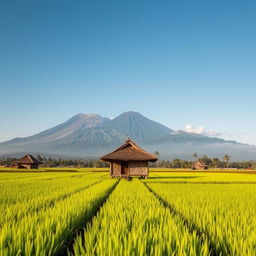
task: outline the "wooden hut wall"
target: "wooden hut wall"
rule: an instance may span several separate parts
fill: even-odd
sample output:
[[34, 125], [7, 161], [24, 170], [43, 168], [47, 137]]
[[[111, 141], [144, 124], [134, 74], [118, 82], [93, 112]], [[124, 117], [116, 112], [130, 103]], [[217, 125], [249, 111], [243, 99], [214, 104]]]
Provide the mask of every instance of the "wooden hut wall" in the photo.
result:
[[12, 168], [21, 169], [38, 169], [38, 164], [15, 164], [11, 165]]
[[112, 167], [112, 175], [121, 175], [121, 162], [113, 162]]
[[131, 161], [133, 162], [129, 162], [129, 174], [132, 175], [139, 175], [137, 176], [144, 175], [148, 175], [148, 162], [143, 161], [139, 162]]

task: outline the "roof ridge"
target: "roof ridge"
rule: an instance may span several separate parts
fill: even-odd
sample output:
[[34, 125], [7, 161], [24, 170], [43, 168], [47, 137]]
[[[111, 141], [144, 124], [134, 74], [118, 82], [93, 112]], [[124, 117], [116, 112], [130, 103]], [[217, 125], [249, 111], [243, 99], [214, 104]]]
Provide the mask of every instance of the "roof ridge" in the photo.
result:
[[20, 158], [13, 161], [14, 162], [21, 162], [26, 161], [24, 162], [32, 164], [34, 163], [39, 164], [43, 163], [37, 159], [32, 155], [28, 154], [26, 154], [26, 155]]
[[32, 159], [30, 154], [25, 155], [28, 156], [33, 164], [33, 161], [34, 163], [33, 159]]

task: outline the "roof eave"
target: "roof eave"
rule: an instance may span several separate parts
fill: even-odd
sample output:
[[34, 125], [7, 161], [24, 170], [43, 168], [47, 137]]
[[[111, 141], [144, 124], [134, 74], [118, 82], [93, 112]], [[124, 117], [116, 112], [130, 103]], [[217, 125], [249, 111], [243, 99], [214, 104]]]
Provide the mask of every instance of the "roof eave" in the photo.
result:
[[159, 159], [139, 159], [129, 158], [125, 159], [115, 158], [107, 158], [109, 159], [104, 158], [100, 158], [100, 160], [107, 162], [115, 161], [119, 161], [130, 162], [128, 161], [138, 162], [142, 161], [149, 162], [155, 162]]

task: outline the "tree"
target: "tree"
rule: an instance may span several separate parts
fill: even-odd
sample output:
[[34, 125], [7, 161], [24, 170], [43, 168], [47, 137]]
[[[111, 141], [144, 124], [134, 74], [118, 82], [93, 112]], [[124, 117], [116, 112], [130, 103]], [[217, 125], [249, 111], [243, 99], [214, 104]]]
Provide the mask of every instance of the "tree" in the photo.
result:
[[159, 151], [155, 151], [155, 153], [154, 153], [157, 157], [158, 158], [157, 163], [157, 167], [159, 167], [159, 158], [160, 152]]
[[172, 167], [175, 168], [181, 168], [181, 163], [180, 159], [174, 159], [172, 163]]
[[213, 167], [217, 168], [220, 167], [220, 163], [221, 165], [219, 158], [214, 158], [212, 159]]
[[159, 151], [155, 151], [154, 155], [155, 154], [158, 158], [160, 154], [160, 152]]
[[194, 153], [193, 156], [194, 159], [195, 157], [195, 161], [196, 161], [198, 157], [197, 153]]
[[37, 156], [37, 158], [39, 161], [43, 161], [43, 159], [39, 153]]
[[230, 160], [230, 156], [226, 154], [227, 155], [224, 155], [223, 159], [226, 163], [226, 168], [228, 168], [229, 160]]
[[212, 160], [206, 155], [204, 155], [198, 160], [204, 163], [210, 168], [212, 165]]

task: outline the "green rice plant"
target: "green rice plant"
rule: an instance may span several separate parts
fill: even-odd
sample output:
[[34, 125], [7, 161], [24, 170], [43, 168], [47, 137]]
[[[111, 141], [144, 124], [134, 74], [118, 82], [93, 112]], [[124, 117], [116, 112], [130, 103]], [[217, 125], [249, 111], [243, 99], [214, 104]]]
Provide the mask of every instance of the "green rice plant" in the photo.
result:
[[[30, 200], [39, 196], [43, 196], [48, 195], [55, 191], [61, 190], [69, 187], [69, 186], [82, 184], [87, 181], [93, 180], [97, 180], [107, 176], [103, 174], [97, 174], [85, 175], [87, 174], [65, 177], [61, 176], [57, 178], [49, 174], [48, 174], [41, 178], [44, 178], [38, 180], [38, 177], [34, 177], [29, 179], [20, 179], [8, 181], [0, 181], [0, 205], [3, 204], [9, 205], [19, 203], [27, 202]], [[25, 177], [28, 174], [24, 174]]]
[[110, 196], [107, 202], [100, 211], [94, 218], [91, 224], [87, 225], [85, 232], [76, 238], [71, 254], [76, 256], [81, 255], [102, 255], [107, 256], [120, 255], [124, 256], [137, 255], [209, 255], [209, 246], [207, 240], [197, 236], [196, 232], [190, 233], [179, 217], [174, 215], [160, 203], [158, 199], [151, 193], [147, 189], [139, 180], [135, 179], [130, 182], [122, 180], [114, 191]]
[[66, 177], [71, 177], [76, 175], [80, 175], [83, 173], [75, 172], [51, 172], [53, 173], [47, 172], [29, 172], [27, 173], [23, 171], [23, 173], [16, 173], [12, 172], [0, 173], [0, 183], [8, 181], [19, 180], [21, 179], [33, 181], [36, 180], [52, 179]]
[[[85, 178], [84, 176], [80, 179], [74, 178], [70, 178], [67, 180], [61, 180], [55, 181], [51, 183], [42, 184], [41, 182], [34, 183], [32, 187], [30, 186], [22, 193], [24, 201], [10, 204], [10, 202], [0, 204], [0, 211], [4, 211], [6, 213], [0, 216], [0, 228], [3, 223], [10, 221], [16, 221], [28, 214], [54, 206], [58, 201], [62, 200], [91, 186], [103, 180], [98, 176], [100, 175], [95, 175], [96, 177]], [[37, 188], [43, 188], [44, 190], [40, 192], [40, 195], [35, 196], [40, 190]], [[15, 187], [13, 190], [14, 192], [11, 196], [15, 195]], [[36, 183], [39, 186], [35, 186]], [[33, 192], [37, 191], [37, 193]], [[48, 186], [53, 185], [55, 186]], [[10, 187], [13, 188], [13, 186]]]
[[176, 183], [256, 183], [256, 175], [254, 174], [231, 173], [227, 173], [213, 172], [214, 173], [204, 172], [206, 173], [200, 172], [201, 173], [193, 172], [152, 172], [154, 173], [150, 173], [150, 177], [148, 178], [147, 182]]
[[95, 213], [100, 204], [102, 203], [117, 181], [108, 179], [101, 182], [89, 188], [57, 202], [54, 206], [26, 215], [21, 219], [16, 222], [8, 221], [3, 224], [0, 231], [0, 256], [25, 255], [59, 255], [69, 243], [78, 229], [82, 227]]
[[[218, 252], [223, 255], [256, 255], [256, 186], [252, 184], [175, 184], [153, 183], [147, 183], [150, 188], [164, 200], [168, 202], [171, 207], [178, 213], [184, 216], [191, 224], [195, 224], [200, 230], [208, 235], [210, 241], [215, 244]], [[229, 180], [233, 177], [229, 177], [225, 180]]]
[[[0, 173], [0, 213], [0, 248], [0, 256], [25, 255], [59, 255], [67, 253], [74, 255], [105, 255], [198, 255], [256, 255], [256, 184], [256, 175], [249, 174], [209, 173], [166, 173], [157, 172], [151, 173], [147, 180], [140, 180], [134, 179], [130, 182], [122, 180], [110, 195], [118, 180], [110, 179], [107, 173], [87, 171], [88, 172], [58, 173]], [[91, 220], [107, 197], [108, 199], [96, 216]], [[75, 236], [75, 243], [71, 245]], [[84, 226], [85, 230], [81, 232]]]

